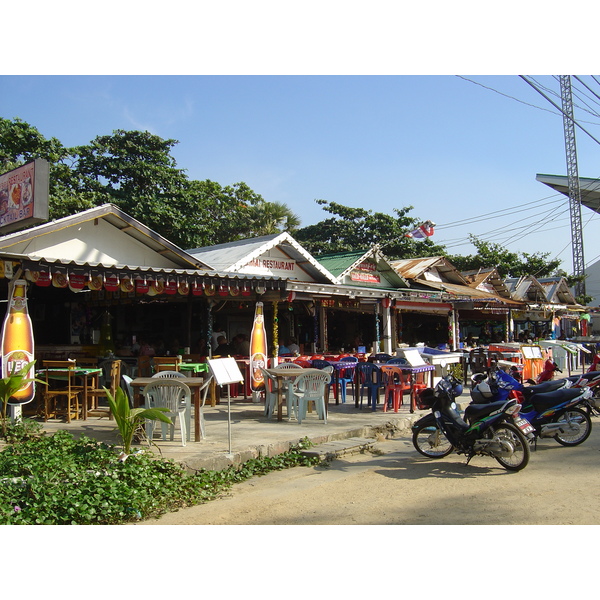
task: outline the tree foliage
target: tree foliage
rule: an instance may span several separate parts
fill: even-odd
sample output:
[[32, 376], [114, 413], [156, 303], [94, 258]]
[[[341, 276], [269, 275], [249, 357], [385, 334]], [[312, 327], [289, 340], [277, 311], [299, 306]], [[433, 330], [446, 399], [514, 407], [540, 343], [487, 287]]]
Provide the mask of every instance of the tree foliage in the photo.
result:
[[299, 229], [294, 234], [295, 238], [313, 254], [318, 255], [365, 249], [369, 249], [375, 244], [379, 244], [383, 253], [390, 259], [395, 259], [437, 255], [443, 253], [443, 247], [435, 245], [429, 238], [419, 241], [406, 237], [407, 233], [416, 227], [421, 221], [406, 214], [414, 207], [394, 208], [392, 214], [377, 212], [361, 208], [354, 208], [323, 200], [315, 200], [328, 212], [334, 216], [313, 225]]
[[19, 119], [0, 119], [0, 162], [4, 173], [36, 158], [45, 158], [50, 164], [49, 218], [61, 218], [106, 203], [112, 203], [182, 248], [201, 247], [269, 233], [274, 233], [298, 226], [299, 220], [285, 204], [268, 202], [242, 182], [224, 186], [209, 180], [200, 181], [189, 179], [184, 169], [179, 169], [171, 153], [178, 141], [170, 139], [166, 140], [148, 132], [117, 130], [110, 135], [97, 136], [91, 143], [67, 149], [55, 138], [46, 139], [36, 128]]
[[498, 244], [480, 240], [475, 235], [470, 235], [470, 240], [477, 250], [477, 254], [464, 256], [454, 255], [447, 255], [450, 262], [460, 271], [474, 270], [484, 268], [496, 267], [502, 278], [508, 278], [532, 275], [539, 278], [551, 276], [555, 273], [561, 262], [557, 259], [549, 260], [550, 253], [537, 252], [532, 254], [519, 252], [511, 252]]

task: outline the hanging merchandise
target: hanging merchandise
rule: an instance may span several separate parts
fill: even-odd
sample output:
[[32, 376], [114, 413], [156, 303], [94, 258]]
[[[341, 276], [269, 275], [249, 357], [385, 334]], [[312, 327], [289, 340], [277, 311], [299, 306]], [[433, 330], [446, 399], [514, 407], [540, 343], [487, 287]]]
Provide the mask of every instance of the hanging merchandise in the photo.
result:
[[[32, 322], [28, 312], [26, 292], [28, 283], [24, 280], [18, 279], [14, 284], [2, 330], [2, 378], [8, 377], [14, 372], [18, 372], [28, 363], [32, 363], [34, 358], [34, 343]], [[35, 397], [35, 384], [31, 381], [14, 394], [7, 403], [17, 405], [29, 403]], [[28, 380], [34, 378], [34, 368], [33, 363], [27, 375]]]
[[250, 340], [250, 357], [251, 389], [255, 392], [264, 389], [264, 377], [259, 368], [267, 368], [267, 342], [262, 302], [257, 302], [256, 305], [254, 320]]
[[279, 340], [279, 335], [278, 312], [278, 302], [274, 300], [273, 305], [273, 355], [275, 358], [278, 356]]

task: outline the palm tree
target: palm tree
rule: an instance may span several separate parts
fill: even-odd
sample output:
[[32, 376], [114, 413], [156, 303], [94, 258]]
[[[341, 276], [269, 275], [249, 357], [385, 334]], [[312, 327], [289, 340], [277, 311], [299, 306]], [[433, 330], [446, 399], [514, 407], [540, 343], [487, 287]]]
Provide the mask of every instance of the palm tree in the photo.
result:
[[299, 217], [285, 204], [280, 202], [271, 202], [261, 201], [250, 208], [250, 212], [251, 228], [253, 235], [258, 236], [268, 235], [285, 231], [292, 231], [298, 228], [301, 222]]

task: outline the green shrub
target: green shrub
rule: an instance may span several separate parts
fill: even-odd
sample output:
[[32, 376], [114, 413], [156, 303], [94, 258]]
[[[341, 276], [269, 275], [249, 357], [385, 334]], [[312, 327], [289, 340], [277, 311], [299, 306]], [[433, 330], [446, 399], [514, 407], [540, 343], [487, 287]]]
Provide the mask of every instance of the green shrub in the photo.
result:
[[200, 471], [192, 475], [174, 461], [159, 458], [147, 451], [140, 451], [121, 461], [115, 448], [84, 436], [77, 440], [68, 432], [60, 431], [50, 436], [34, 436], [9, 446], [0, 453], [0, 524], [117, 524], [152, 518], [183, 507], [204, 503], [217, 497], [235, 483], [274, 470], [300, 465], [318, 464], [318, 459], [305, 457], [301, 452], [306, 442], [277, 457], [257, 459], [245, 463], [239, 468], [231, 467], [222, 471]]

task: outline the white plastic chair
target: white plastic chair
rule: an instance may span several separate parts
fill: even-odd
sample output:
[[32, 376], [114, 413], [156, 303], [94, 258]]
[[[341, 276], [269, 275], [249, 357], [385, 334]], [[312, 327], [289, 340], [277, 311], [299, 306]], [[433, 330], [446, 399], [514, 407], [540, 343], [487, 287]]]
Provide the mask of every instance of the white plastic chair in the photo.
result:
[[[286, 400], [287, 415], [290, 420], [292, 417], [292, 413], [296, 413], [297, 400], [293, 390], [293, 386], [291, 380], [284, 380], [283, 385], [283, 390]], [[292, 362], [285, 362], [287, 363], [282, 363], [277, 366], [278, 369], [291, 370], [297, 370], [301, 371], [303, 367]]]
[[265, 416], [269, 418], [273, 415], [276, 409], [278, 400], [278, 382], [276, 378], [261, 367], [259, 367], [263, 375], [264, 379], [265, 403]]
[[151, 378], [185, 378], [187, 377], [184, 373], [176, 371], [160, 371], [151, 376], [153, 377]]
[[297, 417], [299, 424], [305, 418], [309, 401], [314, 403], [318, 417], [326, 423], [327, 421], [327, 413], [325, 403], [325, 389], [331, 380], [331, 375], [325, 372], [313, 372], [300, 374], [293, 384], [293, 392], [297, 399], [298, 404], [296, 411]]
[[[191, 422], [191, 390], [185, 383], [172, 379], [158, 378], [143, 388], [143, 394], [148, 408], [154, 408], [163, 407], [169, 410], [164, 414], [172, 419], [170, 427], [170, 440], [173, 441], [174, 437], [175, 422], [179, 416], [182, 443], [185, 447]], [[152, 440], [155, 422], [154, 420], [146, 420], [146, 432], [149, 440]], [[167, 423], [161, 422], [162, 439], [166, 441], [166, 433]]]

